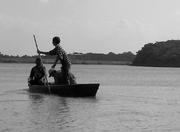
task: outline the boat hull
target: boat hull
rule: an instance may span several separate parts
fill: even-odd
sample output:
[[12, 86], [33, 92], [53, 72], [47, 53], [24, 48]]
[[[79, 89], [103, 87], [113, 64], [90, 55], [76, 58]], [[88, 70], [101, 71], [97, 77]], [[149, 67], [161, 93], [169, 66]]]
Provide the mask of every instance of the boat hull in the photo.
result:
[[97, 91], [99, 87], [99, 84], [98, 83], [95, 83], [91, 84], [81, 84], [65, 85], [49, 85], [49, 88], [48, 86], [38, 85], [29, 85], [29, 90], [30, 92], [41, 93], [52, 94], [56, 94], [61, 96], [65, 96], [80, 97], [85, 97], [96, 96]]

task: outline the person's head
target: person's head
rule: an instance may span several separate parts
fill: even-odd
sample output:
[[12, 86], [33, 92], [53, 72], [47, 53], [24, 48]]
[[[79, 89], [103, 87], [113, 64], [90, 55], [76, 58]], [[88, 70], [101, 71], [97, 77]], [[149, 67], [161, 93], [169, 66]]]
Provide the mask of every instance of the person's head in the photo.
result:
[[48, 73], [49, 71], [49, 77], [51, 77], [52, 76], [53, 78], [56, 72], [56, 70], [51, 68], [52, 69], [49, 69]]
[[52, 39], [53, 46], [54, 45], [55, 46], [60, 43], [61, 39], [60, 41], [60, 37], [56, 36]]
[[43, 63], [42, 62], [40, 58], [36, 58], [35, 62], [37, 66], [39, 66]]

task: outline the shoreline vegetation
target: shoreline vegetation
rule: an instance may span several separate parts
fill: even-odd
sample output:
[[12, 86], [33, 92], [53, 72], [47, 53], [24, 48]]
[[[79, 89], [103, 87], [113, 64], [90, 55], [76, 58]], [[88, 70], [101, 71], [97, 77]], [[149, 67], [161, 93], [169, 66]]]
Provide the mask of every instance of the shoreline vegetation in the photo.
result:
[[[180, 40], [166, 40], [168, 41], [164, 41], [158, 42], [145, 44], [142, 48], [142, 49], [138, 51], [136, 55], [135, 55], [131, 52], [124, 52], [120, 54], [116, 54], [112, 52], [107, 53], [109, 54], [97, 53], [79, 53], [75, 52], [71, 54], [68, 54], [69, 57], [73, 65], [74, 64], [82, 64], [109, 65], [126, 65], [137, 66], [158, 67], [180, 67]], [[0, 51], [0, 63], [34, 63], [35, 59], [35, 58], [39, 57], [37, 55], [31, 56], [26, 55], [22, 56], [3, 55]], [[54, 56], [42, 56], [43, 62], [43, 63], [48, 64], [52, 64], [54, 61]]]
[[[74, 52], [76, 53], [68, 54], [68, 55], [73, 65], [74, 64], [89, 64], [106, 65], [131, 65], [135, 57], [135, 56], [133, 53], [129, 52], [125, 52], [121, 54], [116, 54], [112, 52], [107, 53], [109, 54], [93, 53], [85, 53], [87, 54], [80, 53]], [[18, 56], [3, 55], [0, 51], [0, 63], [34, 63], [35, 59], [35, 58], [39, 57], [37, 55], [33, 56], [23, 55], [25, 56]], [[43, 62], [43, 63], [48, 64], [52, 64], [54, 61], [54, 57], [52, 56], [42, 56]]]
[[153, 43], [149, 43], [144, 45], [141, 50], [138, 51], [136, 56], [132, 64], [134, 66], [143, 66], [160, 67], [180, 67], [180, 40], [167, 40], [169, 41], [164, 41]]

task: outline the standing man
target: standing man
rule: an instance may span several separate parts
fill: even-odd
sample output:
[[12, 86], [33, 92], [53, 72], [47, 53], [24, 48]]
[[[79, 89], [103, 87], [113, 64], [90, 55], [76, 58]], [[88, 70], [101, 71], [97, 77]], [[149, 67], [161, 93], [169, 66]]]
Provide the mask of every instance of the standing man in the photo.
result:
[[70, 84], [69, 77], [69, 72], [71, 67], [71, 63], [66, 53], [62, 47], [60, 45], [60, 41], [61, 41], [59, 37], [57, 36], [56, 36], [52, 39], [52, 43], [55, 47], [54, 49], [48, 52], [44, 52], [39, 50], [37, 52], [41, 54], [50, 55], [56, 55], [56, 59], [55, 59], [54, 63], [51, 68], [55, 68], [55, 67], [57, 63], [59, 59], [62, 65], [61, 69], [63, 76], [63, 80], [64, 84]]

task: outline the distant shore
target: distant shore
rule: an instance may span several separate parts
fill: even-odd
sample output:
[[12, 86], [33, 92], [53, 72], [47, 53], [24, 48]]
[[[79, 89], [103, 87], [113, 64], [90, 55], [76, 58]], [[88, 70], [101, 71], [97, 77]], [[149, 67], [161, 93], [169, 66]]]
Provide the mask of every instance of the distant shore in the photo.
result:
[[[76, 53], [76, 52], [72, 54], [68, 54], [68, 56], [73, 64], [88, 64], [105, 65], [131, 65], [135, 57], [135, 56], [133, 53], [129, 52], [125, 52], [121, 54], [117, 54], [110, 52], [108, 54], [96, 53], [85, 53], [87, 54], [80, 53]], [[35, 58], [39, 57], [37, 56], [26, 56], [28, 55], [20, 56], [16, 56], [4, 55], [0, 53], [0, 63], [35, 63]], [[43, 63], [50, 64], [52, 64], [54, 61], [54, 56], [42, 56]]]
[[[78, 64], [89, 65], [93, 64], [91, 65], [130, 65], [133, 63], [130, 61], [105, 61], [97, 60], [99, 61], [93, 60], [75, 60], [71, 61], [72, 63], [73, 64]], [[7, 58], [9, 59], [0, 59], [0, 63], [35, 63], [33, 58], [23, 59], [21, 58], [20, 60], [19, 58], [17, 59], [12, 58], [14, 59]], [[43, 59], [43, 63], [46, 64], [51, 64], [55, 61], [52, 59]]]

